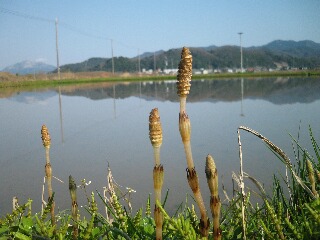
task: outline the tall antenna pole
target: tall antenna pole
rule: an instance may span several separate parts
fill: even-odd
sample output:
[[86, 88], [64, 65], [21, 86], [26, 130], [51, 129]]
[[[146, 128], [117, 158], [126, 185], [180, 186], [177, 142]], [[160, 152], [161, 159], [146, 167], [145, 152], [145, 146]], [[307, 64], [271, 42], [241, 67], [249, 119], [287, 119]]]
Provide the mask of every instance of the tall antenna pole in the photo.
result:
[[241, 73], [243, 73], [243, 60], [242, 45], [242, 34], [244, 33], [240, 32], [238, 33], [240, 37], [240, 47], [241, 61]]
[[113, 39], [111, 39], [111, 47], [112, 61], [112, 74], [114, 74], [114, 62], [113, 49]]
[[58, 77], [59, 81], [61, 79], [60, 76], [60, 70], [59, 61], [59, 57], [58, 42], [58, 20], [56, 17], [55, 22], [56, 38], [56, 50], [57, 66]]

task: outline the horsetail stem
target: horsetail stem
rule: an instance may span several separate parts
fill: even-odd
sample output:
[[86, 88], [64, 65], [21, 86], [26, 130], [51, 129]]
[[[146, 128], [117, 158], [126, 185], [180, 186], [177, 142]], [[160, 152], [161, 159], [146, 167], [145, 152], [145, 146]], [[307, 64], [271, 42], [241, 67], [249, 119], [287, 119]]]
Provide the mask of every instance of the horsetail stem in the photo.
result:
[[162, 238], [162, 233], [163, 221], [163, 217], [162, 213], [160, 209], [157, 205], [155, 205], [154, 212], [154, 216], [156, 227], [156, 240], [161, 240]]
[[202, 237], [208, 237], [210, 224], [209, 219], [207, 216], [207, 214], [204, 202], [201, 194], [199, 182], [196, 170], [194, 168], [190, 171], [187, 167], [187, 179], [190, 187], [194, 195], [195, 200], [199, 208], [200, 214], [201, 215], [199, 227], [200, 227], [200, 233]]
[[211, 194], [210, 199], [210, 207], [212, 215], [213, 221], [213, 239], [217, 240], [221, 239], [221, 235], [220, 222], [219, 224], [220, 218], [220, 214], [221, 204], [218, 192], [218, 174], [216, 166], [214, 160], [210, 154], [206, 158], [206, 163], [205, 170], [208, 186]]
[[163, 183], [164, 173], [163, 167], [162, 165], [158, 165], [154, 167], [153, 172], [154, 187], [155, 197], [155, 201], [157, 200], [161, 201], [161, 192]]
[[52, 202], [52, 205], [50, 210], [51, 214], [51, 221], [52, 225], [55, 225], [55, 217], [54, 212], [55, 204], [52, 198], [53, 198], [52, 181], [52, 169], [50, 161], [50, 156], [49, 152], [51, 144], [51, 140], [49, 132], [47, 127], [45, 126], [47, 125], [42, 125], [41, 132], [41, 136], [43, 145], [45, 149], [46, 162], [45, 167], [45, 172], [47, 183], [49, 200], [53, 201]]
[[189, 185], [193, 192], [196, 201], [199, 207], [201, 217], [200, 222], [200, 232], [203, 237], [207, 237], [209, 232], [209, 225], [210, 225], [201, 193], [197, 174], [195, 169], [193, 160], [192, 156], [191, 145], [190, 138], [191, 140], [191, 124], [188, 116], [186, 113], [186, 98], [189, 93], [191, 85], [190, 83], [192, 75], [192, 56], [188, 48], [183, 47], [181, 54], [181, 60], [180, 60], [177, 78], [177, 93], [180, 98], [179, 128], [180, 133], [184, 147], [186, 156], [187, 166], [187, 177]]
[[78, 212], [77, 195], [76, 190], [77, 188], [74, 180], [72, 176], [70, 174], [69, 179], [69, 189], [71, 198], [72, 206], [71, 212], [72, 214], [73, 222], [74, 220], [73, 227], [73, 239], [77, 239], [78, 237], [78, 224], [77, 226], [78, 218]]
[[[162, 144], [162, 130], [159, 113], [157, 108], [155, 108], [150, 112], [149, 119], [149, 137], [154, 150], [154, 159], [155, 165], [153, 171], [154, 190], [155, 194], [155, 204], [157, 201], [161, 202], [161, 194], [163, 182], [164, 172], [163, 167], [160, 163], [160, 148]], [[156, 240], [162, 240], [162, 234], [163, 218], [162, 213], [159, 208], [155, 205], [154, 213], [154, 217], [156, 225]]]
[[187, 164], [189, 171], [193, 171], [191, 170], [194, 169], [194, 164], [192, 156], [191, 144], [190, 140], [191, 138], [191, 125], [190, 120], [188, 116], [185, 112], [179, 114], [179, 129], [182, 141], [183, 142], [185, 151]]

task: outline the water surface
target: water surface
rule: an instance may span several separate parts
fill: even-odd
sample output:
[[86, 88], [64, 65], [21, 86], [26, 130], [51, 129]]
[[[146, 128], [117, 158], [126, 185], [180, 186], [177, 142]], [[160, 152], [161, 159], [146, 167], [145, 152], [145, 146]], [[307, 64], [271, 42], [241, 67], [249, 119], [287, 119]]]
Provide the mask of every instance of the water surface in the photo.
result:
[[[52, 142], [50, 151], [53, 175], [65, 182], [53, 181], [57, 208], [63, 209], [70, 208], [68, 185], [68, 178], [71, 174], [79, 185], [81, 180], [91, 181], [86, 191], [102, 192], [106, 182], [107, 167], [109, 163], [116, 181], [121, 185], [135, 190], [132, 201], [134, 209], [144, 206], [149, 193], [153, 193], [152, 169], [154, 165], [152, 148], [148, 135], [148, 119], [151, 109], [157, 107], [160, 113], [163, 131], [163, 143], [161, 149], [161, 161], [165, 170], [164, 190], [170, 189], [167, 205], [167, 210], [172, 211], [191, 194], [186, 178], [186, 161], [178, 127], [179, 104], [174, 80], [162, 82], [148, 82], [70, 86], [57, 89], [24, 90], [0, 89], [0, 108], [1, 116], [0, 137], [0, 216], [10, 210], [13, 196], [17, 196], [21, 204], [31, 197], [34, 201], [33, 206], [34, 211], [40, 211], [42, 183], [44, 175], [45, 155], [41, 140], [40, 132], [42, 124], [46, 124], [51, 135]], [[294, 160], [293, 152], [289, 132], [296, 138], [301, 125], [299, 142], [309, 148], [308, 125], [312, 125], [316, 139], [320, 138], [319, 120], [320, 116], [320, 79], [310, 78], [271, 78], [269, 79], [193, 80], [190, 95], [187, 99], [187, 112], [191, 120], [192, 130], [191, 140], [194, 159], [205, 201], [208, 202], [209, 195], [204, 172], [205, 157], [210, 154], [214, 157], [219, 173], [220, 183], [224, 185], [228, 193], [232, 195], [231, 173], [239, 171], [237, 128], [242, 124], [258, 131], [284, 150]], [[243, 131], [241, 137], [243, 148], [244, 171], [257, 178], [268, 188], [274, 173], [284, 174], [284, 167], [274, 155], [259, 139]], [[83, 192], [79, 189], [79, 205], [87, 204]], [[225, 199], [221, 192], [221, 200]]]

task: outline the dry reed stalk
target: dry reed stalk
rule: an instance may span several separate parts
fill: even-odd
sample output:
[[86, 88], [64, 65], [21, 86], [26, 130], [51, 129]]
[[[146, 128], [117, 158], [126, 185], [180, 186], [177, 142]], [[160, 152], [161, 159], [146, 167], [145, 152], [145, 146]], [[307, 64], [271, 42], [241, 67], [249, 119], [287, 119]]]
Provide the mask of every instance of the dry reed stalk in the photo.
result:
[[78, 208], [77, 199], [77, 195], [76, 191], [77, 187], [74, 180], [72, 176], [70, 174], [69, 179], [69, 189], [71, 198], [72, 206], [71, 212], [72, 214], [72, 218], [74, 223], [73, 224], [73, 239], [78, 239]]
[[242, 146], [240, 136], [240, 129], [239, 127], [237, 131], [238, 137], [239, 152], [240, 164], [240, 171], [239, 180], [239, 184], [241, 191], [241, 206], [242, 224], [242, 238], [245, 240], [246, 238], [246, 228], [245, 209], [245, 195], [243, 177], [244, 179], [243, 167], [242, 150]]
[[50, 210], [51, 214], [51, 221], [52, 225], [55, 225], [55, 217], [54, 212], [55, 204], [53, 198], [52, 200], [53, 195], [52, 184], [52, 169], [50, 161], [50, 156], [49, 152], [50, 150], [51, 140], [49, 132], [46, 126], [47, 125], [43, 125], [41, 129], [41, 136], [44, 148], [45, 148], [46, 163], [45, 166], [45, 172], [47, 183], [48, 190], [49, 202], [52, 201], [52, 205]]
[[211, 194], [210, 199], [210, 207], [212, 215], [213, 221], [213, 239], [216, 240], [220, 240], [222, 236], [222, 232], [220, 228], [220, 215], [221, 203], [218, 191], [218, 173], [214, 160], [210, 154], [206, 158], [206, 165], [205, 170], [208, 186]]
[[278, 147], [270, 141], [270, 140], [263, 136], [258, 132], [249, 128], [244, 126], [240, 126], [238, 129], [238, 131], [241, 129], [246, 131], [256, 136], [266, 143], [273, 151], [281, 157], [281, 159], [291, 172], [296, 180], [305, 191], [307, 191], [312, 198], [314, 199], [318, 198], [314, 194], [306, 185], [303, 181], [296, 173], [293, 168], [292, 164], [289, 157], [283, 152], [283, 150]]
[[179, 68], [177, 78], [177, 93], [180, 98], [179, 128], [180, 133], [184, 147], [186, 156], [187, 166], [187, 177], [189, 185], [192, 190], [195, 197], [196, 202], [199, 207], [201, 217], [200, 222], [200, 232], [203, 237], [207, 237], [209, 232], [209, 228], [210, 224], [209, 221], [201, 193], [200, 188], [198, 177], [195, 169], [192, 154], [190, 138], [191, 132], [191, 126], [190, 121], [186, 113], [186, 98], [189, 93], [191, 84], [190, 83], [192, 75], [192, 56], [188, 48], [183, 47], [181, 55], [181, 59], [179, 64]]
[[[162, 130], [159, 113], [157, 108], [155, 108], [150, 112], [149, 121], [149, 136], [154, 152], [154, 159], [155, 165], [153, 171], [154, 190], [155, 194], [155, 203], [158, 201], [161, 202], [161, 194], [163, 182], [164, 174], [163, 166], [160, 163], [160, 148], [162, 144]], [[156, 226], [156, 240], [162, 240], [162, 232], [163, 218], [162, 213], [157, 205], [155, 204], [154, 215]]]

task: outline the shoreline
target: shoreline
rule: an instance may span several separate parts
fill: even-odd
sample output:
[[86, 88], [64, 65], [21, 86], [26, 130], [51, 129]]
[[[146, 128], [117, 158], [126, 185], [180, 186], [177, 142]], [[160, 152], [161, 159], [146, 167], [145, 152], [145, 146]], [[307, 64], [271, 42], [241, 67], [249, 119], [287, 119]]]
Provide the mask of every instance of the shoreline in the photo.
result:
[[[75, 84], [93, 83], [112, 82], [123, 82], [146, 81], [176, 80], [176, 75], [143, 75], [143, 76], [135, 74], [130, 75], [126, 74], [119, 74], [109, 75], [104, 72], [95, 72], [91, 73], [80, 73], [74, 74], [66, 73], [62, 73], [62, 79], [58, 80], [56, 74], [44, 75], [46, 74], [32, 75], [24, 75], [18, 76], [7, 73], [0, 73], [0, 88], [11, 88], [31, 86], [34, 87], [45, 87], [66, 85]], [[248, 78], [273, 77], [315, 77], [320, 76], [320, 70], [315, 70], [313, 71], [289, 71], [269, 72], [247, 73], [229, 73], [207, 74], [197, 74], [192, 76], [192, 80], [207, 79], [205, 78], [216, 79], [222, 79], [239, 78], [243, 77]]]

